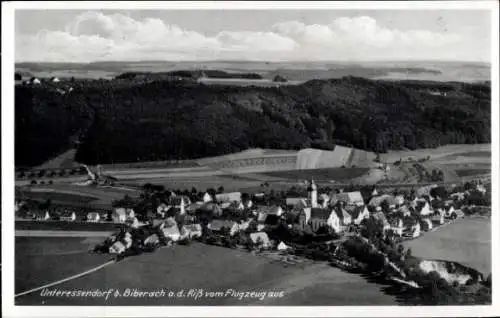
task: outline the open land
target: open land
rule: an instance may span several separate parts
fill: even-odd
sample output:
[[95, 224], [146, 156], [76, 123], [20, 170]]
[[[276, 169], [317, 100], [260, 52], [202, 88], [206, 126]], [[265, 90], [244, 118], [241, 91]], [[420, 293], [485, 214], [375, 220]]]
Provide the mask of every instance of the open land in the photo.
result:
[[404, 242], [405, 248], [412, 248], [412, 255], [428, 259], [435, 259], [455, 261], [479, 270], [486, 276], [491, 272], [491, 223], [489, 219], [477, 218], [465, 218], [444, 226], [433, 232], [426, 233], [422, 236], [414, 240]]
[[[153, 253], [131, 257], [88, 275], [56, 286], [62, 290], [99, 288], [104, 291], [111, 287], [122, 291], [128, 288], [137, 288], [144, 291], [163, 289], [174, 290], [202, 288], [206, 291], [225, 291], [232, 288], [242, 291], [285, 291], [284, 298], [246, 299], [240, 300], [230, 297], [204, 298], [181, 298], [171, 299], [167, 297], [153, 298], [110, 298], [107, 302], [103, 299], [81, 298], [41, 297], [40, 291], [16, 298], [16, 305], [196, 305], [355, 305], [396, 305], [394, 297], [380, 292], [380, 286], [368, 283], [363, 277], [345, 272], [322, 263], [303, 265], [287, 265], [245, 252], [195, 243], [189, 246], [179, 246], [161, 249]], [[49, 254], [36, 256], [39, 264], [35, 266], [26, 259], [34, 254], [40, 254], [42, 248], [29, 242], [32, 238], [16, 238], [16, 251], [16, 293], [83, 271], [107, 260], [103, 255], [85, 255], [87, 240], [70, 239], [66, 246], [60, 247], [73, 255], [73, 260], [61, 264], [62, 268], [53, 267], [55, 261], [63, 262], [65, 256]], [[50, 251], [50, 239], [44, 237], [38, 244]], [[24, 249], [22, 244], [31, 245], [29, 249]]]

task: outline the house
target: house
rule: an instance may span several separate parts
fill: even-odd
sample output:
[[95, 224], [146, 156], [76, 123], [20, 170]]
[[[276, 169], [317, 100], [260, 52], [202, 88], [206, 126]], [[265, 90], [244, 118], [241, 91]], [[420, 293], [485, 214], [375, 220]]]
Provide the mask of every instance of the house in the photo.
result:
[[358, 225], [365, 219], [368, 219], [370, 215], [368, 208], [365, 204], [361, 206], [356, 206], [350, 209], [346, 209], [349, 214], [351, 215], [352, 223]]
[[437, 184], [432, 184], [434, 185], [425, 186], [418, 189], [417, 189], [416, 193], [417, 197], [428, 196], [432, 195], [431, 194], [431, 190], [439, 186], [435, 185]]
[[368, 204], [370, 206], [376, 208], [376, 207], [380, 207], [384, 201], [387, 202], [388, 205], [390, 209], [392, 209], [396, 207], [397, 203], [394, 196], [387, 194], [383, 194], [385, 195], [376, 196], [371, 198]]
[[190, 225], [186, 225], [181, 229], [182, 237], [191, 238], [201, 237], [202, 235], [202, 228], [200, 224], [188, 224]]
[[250, 219], [245, 219], [247, 220], [242, 220], [239, 224], [239, 229], [242, 231], [246, 231], [249, 227], [251, 223], [254, 220]]
[[233, 221], [223, 220], [213, 220], [212, 222], [208, 224], [208, 228], [213, 232], [217, 234], [221, 234], [226, 230], [228, 231], [230, 236], [234, 236], [240, 229], [239, 228], [239, 224]]
[[262, 248], [269, 248], [271, 245], [268, 235], [264, 232], [257, 232], [255, 233], [251, 233], [250, 236], [250, 240], [251, 240], [253, 244], [257, 245], [257, 247]]
[[346, 206], [348, 206], [365, 205], [364, 200], [361, 194], [361, 192], [357, 191], [353, 192], [332, 193], [330, 195], [330, 204], [333, 205], [337, 203], [338, 202], [345, 202]]
[[453, 205], [449, 204], [451, 205], [445, 205], [444, 209], [445, 213], [444, 216], [448, 218], [451, 218], [452, 214], [455, 213], [455, 209]]
[[164, 203], [162, 203], [157, 207], [156, 211], [157, 215], [163, 218], [166, 217], [168, 210], [172, 207]]
[[235, 210], [241, 211], [245, 209], [245, 204], [244, 206], [243, 202], [233, 201], [235, 202], [230, 203], [228, 207], [229, 208]]
[[414, 207], [416, 211], [416, 212], [422, 216], [429, 216], [434, 213], [433, 212], [430, 205], [428, 201], [420, 199], [415, 202]]
[[401, 236], [403, 235], [404, 226], [403, 219], [399, 217], [392, 218], [390, 224], [391, 228], [396, 235]]
[[76, 213], [74, 211], [70, 211], [66, 210], [60, 215], [60, 220], [63, 221], [72, 222], [76, 220]]
[[223, 203], [228, 202], [230, 203], [235, 201], [237, 202], [241, 202], [241, 192], [232, 192], [230, 193], [224, 193], [216, 194], [215, 197], [216, 201], [219, 202]]
[[372, 192], [371, 195], [372, 196], [378, 196], [378, 192], [376, 188], [374, 187]]
[[115, 208], [112, 213], [112, 221], [115, 223], [124, 223], [127, 219], [135, 217], [135, 213], [133, 209], [131, 208], [123, 208], [119, 207], [121, 208]]
[[287, 207], [294, 207], [303, 208], [308, 206], [307, 198], [286, 198], [285, 203]]
[[421, 227], [419, 222], [416, 222], [412, 227], [411, 229], [410, 236], [413, 238], [419, 237], [421, 232]]
[[214, 201], [213, 200], [213, 199], [211, 195], [207, 192], [205, 192], [203, 196], [202, 201], [205, 203]]
[[37, 77], [32, 77], [29, 82], [29, 83], [33, 85], [37, 85], [41, 84], [41, 83], [40, 79], [36, 78]]
[[411, 211], [409, 207], [407, 205], [403, 205], [399, 207], [397, 211], [403, 215], [404, 217], [409, 216], [411, 215]]
[[60, 79], [56, 77], [52, 77], [51, 76], [50, 81], [56, 83], [60, 82]]
[[92, 222], [96, 223], [100, 221], [100, 216], [98, 212], [91, 212], [87, 214], [87, 220], [88, 222]]
[[34, 219], [40, 221], [42, 221], [49, 220], [51, 217], [48, 211], [36, 211], [36, 213], [34, 215]]
[[207, 213], [213, 216], [221, 216], [223, 212], [220, 206], [214, 202], [207, 202], [200, 207], [197, 212], [202, 212]]
[[282, 251], [284, 251], [289, 249], [291, 248], [282, 241], [278, 244], [277, 249], [277, 250]]
[[177, 224], [166, 224], [161, 228], [161, 232], [165, 239], [175, 242], [179, 240], [180, 240], [181, 236], [180, 232], [178, 228]]
[[283, 215], [284, 211], [283, 211], [282, 207], [278, 206], [267, 206], [259, 208], [259, 212], [264, 213], [268, 215], [275, 215], [279, 217]]
[[345, 229], [347, 225], [351, 224], [352, 219], [350, 215], [344, 208], [340, 206], [335, 206], [337, 207], [334, 207], [331, 213], [328, 218], [327, 223], [329, 227], [333, 229], [337, 233], [343, 232]]
[[381, 221], [383, 226], [383, 231], [385, 232], [391, 228], [390, 224], [387, 219], [384, 213], [380, 211], [378, 211], [374, 213], [373, 216], [375, 219]]
[[130, 217], [132, 218], [128, 218], [125, 222], [126, 224], [132, 228], [136, 228], [140, 227], [141, 224], [140, 223], [137, 218], [138, 217]]
[[432, 229], [433, 227], [433, 225], [430, 219], [431, 218], [425, 218], [423, 219], [422, 219], [420, 223], [421, 223], [421, 229], [425, 230], [423, 231], [428, 231]]
[[482, 184], [478, 184], [477, 183], [476, 188], [477, 191], [483, 193], [481, 194], [485, 194], [487, 191], [484, 185]]
[[455, 192], [457, 193], [453, 193], [450, 195], [450, 199], [451, 198], [456, 201], [463, 201], [465, 198], [465, 193], [461, 192]]
[[394, 198], [395, 203], [397, 207], [401, 206], [405, 204], [405, 197], [402, 195], [396, 195]]
[[242, 202], [244, 207], [245, 208], [249, 209], [253, 207], [253, 201], [249, 199], [247, 200], [245, 200]]
[[110, 246], [109, 251], [110, 254], [120, 254], [124, 252], [129, 248], [131, 247], [132, 243], [132, 238], [131, 234], [127, 232], [122, 239], [120, 239], [116, 241]]

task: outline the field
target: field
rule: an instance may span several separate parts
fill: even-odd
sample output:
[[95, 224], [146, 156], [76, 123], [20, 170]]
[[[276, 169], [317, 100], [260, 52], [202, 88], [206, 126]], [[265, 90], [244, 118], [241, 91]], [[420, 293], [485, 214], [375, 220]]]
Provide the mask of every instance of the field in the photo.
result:
[[108, 231], [112, 232], [116, 230], [119, 226], [119, 224], [109, 223], [100, 222], [100, 223], [76, 222], [54, 221], [19, 221], [19, 220], [15, 222], [15, 230], [18, 231]]
[[316, 181], [341, 180], [348, 180], [359, 177], [366, 173], [368, 170], [368, 168], [327, 168], [323, 169], [312, 169], [284, 171], [269, 172], [261, 173], [264, 175], [272, 176], [272, 177], [291, 180], [298, 180], [313, 179]]
[[412, 248], [412, 255], [430, 259], [437, 259], [457, 261], [467, 266], [477, 269], [485, 275], [491, 274], [491, 224], [490, 220], [484, 219], [463, 219], [432, 232], [426, 233], [421, 237], [415, 240], [404, 242], [405, 247]]
[[102, 238], [42, 238], [16, 237], [15, 242], [15, 292], [16, 294], [78, 273], [104, 263], [110, 259], [110, 255], [97, 255], [88, 253], [88, 249], [96, 243], [102, 240]]
[[68, 184], [54, 184], [52, 185], [37, 186], [31, 189], [23, 191], [27, 196], [34, 199], [43, 200], [51, 199], [53, 203], [65, 204], [86, 205], [90, 204], [95, 205], [110, 205], [113, 200], [120, 199], [127, 195], [134, 197], [139, 196], [139, 191], [133, 189], [114, 187], [91, 187], [79, 186]]
[[[129, 258], [83, 277], [58, 285], [57, 288], [64, 290], [100, 288], [102, 290], [113, 288], [122, 292], [127, 288], [136, 288], [146, 292], [161, 289], [176, 291], [201, 288], [205, 291], [225, 291], [230, 288], [239, 291], [284, 291], [284, 298], [245, 299], [241, 300], [232, 297], [172, 298], [167, 297], [151, 298], [140, 298], [110, 297], [107, 302], [102, 298], [70, 298], [44, 297], [37, 292], [16, 298], [16, 305], [190, 305], [368, 305], [397, 305], [395, 298], [380, 291], [379, 285], [369, 283], [361, 276], [343, 272], [326, 264], [286, 265], [273, 261], [268, 258], [234, 250], [200, 244], [161, 249], [153, 253]], [[52, 241], [43, 239], [35, 244], [42, 247], [33, 246], [24, 248], [24, 244], [30, 246], [29, 239], [16, 239], [16, 293], [87, 269], [107, 260], [106, 256], [86, 255], [84, 251], [89, 241], [72, 240], [50, 254]], [[60, 253], [73, 253], [74, 260], [69, 261]], [[34, 255], [36, 263], [27, 258]], [[43, 248], [48, 254], [39, 255]]]

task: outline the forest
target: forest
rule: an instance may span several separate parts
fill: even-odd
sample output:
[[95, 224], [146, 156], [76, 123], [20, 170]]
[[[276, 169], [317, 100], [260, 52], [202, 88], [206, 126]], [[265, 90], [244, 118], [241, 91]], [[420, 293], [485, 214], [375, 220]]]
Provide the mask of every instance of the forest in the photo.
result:
[[29, 167], [38, 165], [70, 148], [77, 147], [76, 161], [95, 164], [198, 158], [225, 154], [252, 148], [300, 149], [307, 147], [333, 148], [337, 143], [380, 153], [393, 149], [412, 149], [434, 147], [447, 144], [478, 143], [491, 143], [491, 86], [487, 84], [476, 84], [452, 82], [402, 81], [372, 80], [350, 76], [338, 79], [309, 81], [299, 85], [286, 85], [271, 87], [209, 85], [165, 80], [124, 85], [114, 81], [89, 81], [74, 83], [61, 82], [61, 86], [73, 85], [74, 89], [63, 94], [54, 89], [53, 85], [16, 85], [15, 90], [15, 167]]

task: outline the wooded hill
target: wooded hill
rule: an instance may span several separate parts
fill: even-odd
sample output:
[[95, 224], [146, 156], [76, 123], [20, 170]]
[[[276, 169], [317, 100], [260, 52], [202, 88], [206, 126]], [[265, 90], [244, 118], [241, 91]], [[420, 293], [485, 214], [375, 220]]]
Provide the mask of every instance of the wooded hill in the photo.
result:
[[62, 94], [47, 86], [15, 86], [15, 159], [17, 167], [38, 165], [71, 147], [70, 142], [80, 139], [76, 160], [90, 164], [197, 158], [225, 154], [255, 147], [285, 149], [297, 149], [308, 147], [331, 148], [335, 143], [378, 152], [404, 148], [413, 149], [457, 143], [489, 143], [491, 130], [490, 113], [491, 87], [487, 84], [478, 84], [411, 81], [386, 81], [349, 77], [338, 79], [309, 81], [303, 84], [274, 87], [242, 87], [173, 82], [167, 80], [126, 85], [113, 81], [89, 81], [78, 83], [61, 83], [74, 86], [73, 91]]

